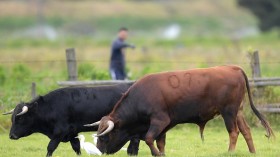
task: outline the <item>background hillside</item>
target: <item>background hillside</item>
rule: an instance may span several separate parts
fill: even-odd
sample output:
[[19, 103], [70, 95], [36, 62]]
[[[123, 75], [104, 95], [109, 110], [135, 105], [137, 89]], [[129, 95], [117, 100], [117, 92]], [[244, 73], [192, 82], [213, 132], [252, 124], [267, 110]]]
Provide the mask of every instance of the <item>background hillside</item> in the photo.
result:
[[94, 1], [89, 0], [77, 1], [61, 0], [57, 1], [53, 0], [48, 1], [42, 0], [30, 0], [20, 1], [12, 0], [10, 1], [0, 1], [0, 26], [1, 34], [9, 37], [32, 36], [34, 32], [34, 28], [43, 25], [42, 30], [36, 30], [48, 33], [47, 37], [51, 39], [63, 38], [66, 36], [84, 36], [100, 38], [104, 38], [111, 37], [120, 26], [128, 26], [132, 31], [134, 37], [162, 37], [162, 32], [171, 25], [177, 24], [181, 29], [180, 37], [189, 36], [223, 36], [231, 38], [258, 34], [256, 18], [246, 10], [239, 8], [235, 0], [229, 0], [225, 1], [219, 0], [203, 0], [169, 1], [165, 0], [161, 1]]

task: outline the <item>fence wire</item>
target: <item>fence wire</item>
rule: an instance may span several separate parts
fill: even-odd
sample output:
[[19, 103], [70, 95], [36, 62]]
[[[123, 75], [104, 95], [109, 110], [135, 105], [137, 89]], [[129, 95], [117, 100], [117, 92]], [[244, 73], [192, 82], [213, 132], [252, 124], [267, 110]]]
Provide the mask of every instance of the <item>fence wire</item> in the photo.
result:
[[[152, 60], [154, 61], [146, 60], [148, 61], [142, 60], [127, 60], [126, 62], [129, 64], [143, 64], [143, 66], [149, 64], [153, 64], [151, 65], [158, 64], [184, 64], [188, 65], [193, 64], [198, 64], [215, 65], [219, 65], [234, 64], [247, 66], [250, 65], [250, 61], [231, 61], [233, 62], [227, 61], [204, 61], [184, 60]], [[41, 64], [39, 63], [46, 64], [52, 64], [56, 63], [63, 64], [66, 69], [66, 64], [67, 60], [65, 59], [58, 59], [56, 60], [0, 60], [0, 66], [3, 65], [27, 64]], [[48, 75], [40, 76], [33, 75], [22, 78], [21, 79], [28, 81], [44, 80], [49, 79], [54, 81], [60, 79], [64, 76], [58, 75], [56, 73]], [[75, 61], [79, 64], [80, 63], [89, 63], [104, 64], [109, 65], [110, 60], [102, 59], [78, 59]], [[261, 62], [261, 65], [280, 65], [280, 60], [276, 60], [272, 61], [265, 61]], [[67, 76], [65, 76], [66, 80]]]
[[[204, 64], [202, 63], [211, 64], [250, 64], [250, 62], [240, 61], [234, 62], [236, 61], [230, 62], [212, 61], [201, 61], [201, 62], [190, 60], [165, 60], [147, 61], [142, 61], [130, 60], [125, 61], [128, 63], [144, 63], [148, 64], [167, 63], [165, 64], [174, 63], [179, 63], [200, 64]], [[19, 60], [0, 60], [0, 64], [11, 64], [28, 63], [66, 63], [66, 60]], [[104, 63], [108, 63], [111, 61], [107, 60], [103, 60], [85, 59], [78, 59], [77, 62], [87, 62]], [[260, 63], [262, 64], [280, 64], [280, 60], [275, 60], [277, 61], [266, 61]]]

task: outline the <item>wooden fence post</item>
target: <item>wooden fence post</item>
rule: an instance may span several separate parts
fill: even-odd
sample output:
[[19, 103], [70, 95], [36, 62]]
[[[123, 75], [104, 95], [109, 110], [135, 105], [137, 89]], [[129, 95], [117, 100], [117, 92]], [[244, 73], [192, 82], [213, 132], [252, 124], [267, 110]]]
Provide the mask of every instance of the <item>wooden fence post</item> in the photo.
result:
[[251, 53], [251, 64], [252, 74], [252, 78], [260, 78], [261, 76], [260, 63], [259, 59], [259, 55], [258, 51], [254, 51], [252, 55]]
[[[261, 76], [260, 63], [259, 58], [259, 54], [257, 50], [255, 51], [251, 54], [250, 55], [251, 59], [250, 57], [250, 63], [252, 71], [252, 79], [254, 80], [256, 78], [260, 78]], [[264, 89], [264, 87], [257, 87], [256, 89], [255, 87], [255, 91], [254, 89], [252, 93], [254, 95], [252, 96], [259, 97], [262, 95], [263, 95]]]
[[78, 76], [77, 71], [76, 59], [75, 50], [74, 48], [69, 48], [67, 49], [66, 50], [66, 58], [67, 62], [68, 74], [68, 80], [71, 81], [76, 81], [78, 77], [76, 76]]
[[34, 82], [32, 82], [31, 89], [31, 95], [33, 99], [37, 96], [36, 91], [36, 83]]

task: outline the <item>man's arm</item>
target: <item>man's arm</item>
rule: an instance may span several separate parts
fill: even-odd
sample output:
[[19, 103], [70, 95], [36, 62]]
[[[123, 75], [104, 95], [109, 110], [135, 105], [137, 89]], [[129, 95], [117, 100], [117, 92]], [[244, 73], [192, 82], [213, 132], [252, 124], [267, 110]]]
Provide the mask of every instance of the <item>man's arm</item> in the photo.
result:
[[113, 47], [115, 49], [120, 49], [129, 47], [130, 48], [134, 49], [136, 47], [132, 44], [130, 44], [123, 42], [122, 42], [118, 40], [114, 42]]

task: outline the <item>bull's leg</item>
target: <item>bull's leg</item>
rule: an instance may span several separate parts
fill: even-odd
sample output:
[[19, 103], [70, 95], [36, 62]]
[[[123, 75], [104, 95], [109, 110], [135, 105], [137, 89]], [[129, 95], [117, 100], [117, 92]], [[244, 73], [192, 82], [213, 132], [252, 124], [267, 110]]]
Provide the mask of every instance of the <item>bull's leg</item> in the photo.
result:
[[237, 118], [237, 113], [229, 112], [225, 112], [227, 113], [222, 113], [227, 130], [228, 131], [230, 140], [229, 147], [228, 151], [234, 151], [235, 149], [236, 144], [239, 132], [237, 125], [237, 121], [236, 116]]
[[127, 154], [130, 156], [137, 156], [138, 154], [140, 139], [138, 138], [134, 138], [130, 140], [130, 143], [127, 150]]
[[[169, 124], [170, 122], [169, 116], [164, 114], [162, 115], [157, 115], [156, 117], [152, 117], [151, 119], [150, 127], [146, 135], [145, 140], [146, 143], [149, 147], [153, 156], [161, 156], [160, 152], [158, 151], [154, 145], [154, 141]], [[160, 117], [160, 119], [157, 118]]]
[[237, 121], [238, 127], [240, 131], [245, 139], [248, 146], [249, 150], [251, 153], [255, 153], [256, 152], [254, 147], [253, 140], [252, 138], [250, 129], [241, 111], [238, 112]]
[[200, 134], [202, 142], [204, 142], [204, 134], [203, 134], [206, 123], [207, 122], [204, 122], [197, 124], [199, 127]]
[[53, 153], [58, 146], [60, 142], [60, 140], [58, 139], [51, 139], [51, 140], [48, 145], [47, 150], [47, 155], [45, 156], [50, 157], [51, 157]]
[[78, 138], [72, 138], [70, 141], [72, 148], [76, 153], [77, 155], [81, 155], [80, 146], [80, 142]]
[[164, 156], [165, 154], [165, 146], [166, 140], [165, 142], [166, 138], [166, 134], [163, 134], [161, 135], [156, 139], [157, 147], [159, 150], [161, 156]]

